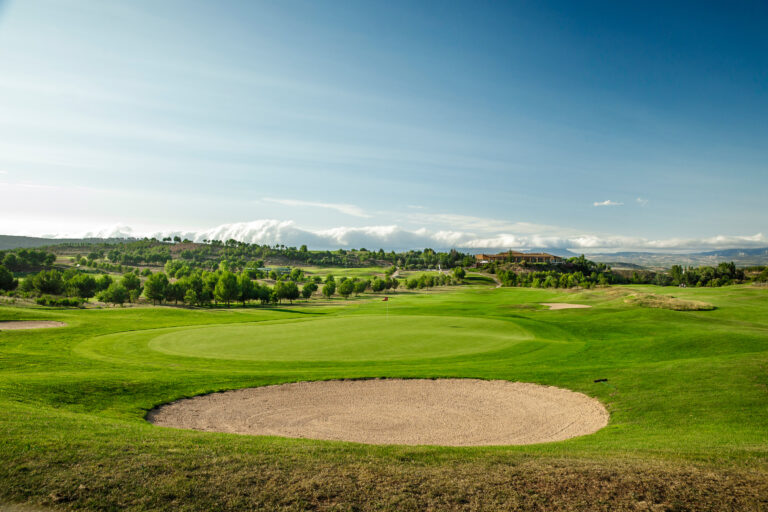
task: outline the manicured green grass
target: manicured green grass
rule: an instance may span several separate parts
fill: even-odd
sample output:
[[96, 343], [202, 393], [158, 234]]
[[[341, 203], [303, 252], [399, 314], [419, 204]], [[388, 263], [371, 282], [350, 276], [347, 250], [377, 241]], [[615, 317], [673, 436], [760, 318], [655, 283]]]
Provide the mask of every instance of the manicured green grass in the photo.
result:
[[[37, 319], [65, 321], [68, 328], [0, 332], [0, 499], [98, 509], [390, 508], [451, 508], [463, 505], [494, 509], [515, 504], [542, 508], [622, 508], [645, 498], [673, 506], [700, 508], [697, 499], [725, 507], [753, 506], [765, 498], [768, 444], [768, 289], [744, 286], [715, 289], [685, 289], [636, 286], [574, 292], [484, 287], [453, 288], [441, 293], [397, 293], [386, 304], [380, 300], [334, 301], [333, 306], [259, 307], [205, 310], [158, 307], [93, 310], [0, 307], [0, 320]], [[367, 377], [463, 377], [525, 381], [569, 388], [602, 399], [612, 415], [608, 426], [595, 434], [556, 443], [515, 447], [463, 448], [377, 446], [183, 431], [152, 426], [143, 417], [155, 405], [204, 392], [301, 380]], [[626, 303], [627, 292], [657, 294], [713, 304], [712, 311], [674, 311]], [[593, 305], [591, 309], [548, 311], [535, 306], [540, 302], [573, 302]], [[565, 490], [554, 481], [575, 483]], [[602, 505], [590, 507], [602, 495]]]
[[[502, 321], [457, 317], [446, 323], [445, 317], [393, 315], [391, 319], [384, 315], [337, 316], [329, 318], [271, 322], [267, 324], [231, 325], [203, 328], [179, 329], [159, 335], [151, 330], [142, 332], [149, 340], [148, 349], [172, 355], [233, 360], [270, 361], [382, 361], [448, 357], [507, 349], [521, 341], [532, 338], [523, 329]], [[134, 335], [132, 342], [138, 341]]]
[[307, 276], [313, 276], [318, 275], [324, 278], [328, 275], [332, 275], [336, 277], [361, 278], [370, 278], [377, 275], [383, 275], [387, 268], [385, 267], [353, 267], [349, 268], [329, 267], [301, 266], [301, 268]]

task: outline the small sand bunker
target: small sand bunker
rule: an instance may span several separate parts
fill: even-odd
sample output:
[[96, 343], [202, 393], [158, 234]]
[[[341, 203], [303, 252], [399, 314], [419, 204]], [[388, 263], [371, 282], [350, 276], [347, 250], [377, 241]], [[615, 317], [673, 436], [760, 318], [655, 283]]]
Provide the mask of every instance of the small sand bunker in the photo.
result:
[[436, 445], [452, 446], [517, 445], [558, 441], [595, 432], [607, 424], [609, 414], [600, 402], [583, 394], [564, 389], [527, 383], [465, 379], [412, 380], [392, 379], [304, 382], [215, 393], [177, 401], [157, 408], [148, 414], [147, 421], [160, 426], [231, 433], [347, 441], [374, 444]]
[[5, 330], [17, 330], [30, 329], [47, 328], [62, 327], [66, 325], [66, 323], [54, 321], [0, 321], [0, 331]]
[[593, 306], [581, 304], [561, 303], [541, 303], [541, 305], [548, 306], [550, 310], [574, 309], [591, 308]]

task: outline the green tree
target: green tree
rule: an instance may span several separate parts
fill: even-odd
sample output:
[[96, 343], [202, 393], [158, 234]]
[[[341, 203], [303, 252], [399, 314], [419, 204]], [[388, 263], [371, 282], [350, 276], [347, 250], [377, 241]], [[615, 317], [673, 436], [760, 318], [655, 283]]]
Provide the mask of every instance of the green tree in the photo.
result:
[[313, 283], [315, 282], [311, 282], [306, 284], [305, 284], [302, 289], [302, 297], [305, 299], [309, 299], [312, 295], [318, 288], [317, 284]]
[[683, 277], [684, 273], [683, 268], [679, 265], [673, 265], [670, 269], [670, 276], [672, 279], [672, 284], [677, 286], [683, 282]]
[[453, 273], [454, 277], [460, 281], [464, 281], [462, 280], [466, 277], [466, 273], [465, 270], [461, 267], [457, 267], [453, 269]]
[[106, 290], [101, 291], [98, 295], [98, 299], [103, 302], [107, 302], [122, 305], [128, 300], [129, 294], [127, 289], [120, 283], [113, 282]]
[[272, 290], [269, 286], [265, 285], [259, 285], [255, 290], [256, 297], [263, 305], [267, 304], [271, 301], [272, 297]]
[[85, 299], [93, 297], [97, 291], [97, 282], [91, 275], [85, 274], [77, 274], [67, 281], [66, 286], [66, 290], [70, 295]]
[[5, 290], [7, 291], [15, 289], [18, 285], [18, 280], [16, 280], [11, 272], [4, 265], [0, 265], [0, 290]]
[[379, 278], [377, 277], [372, 280], [371, 287], [372, 291], [377, 293], [383, 291], [385, 288], [385, 282]]
[[290, 273], [290, 277], [292, 281], [298, 282], [302, 280], [303, 276], [303, 271], [299, 268], [293, 268]]
[[295, 300], [299, 298], [300, 294], [299, 289], [296, 283], [292, 281], [286, 281], [283, 288], [284, 298], [288, 299], [291, 304]]
[[22, 264], [20, 258], [15, 253], [11, 252], [5, 255], [1, 263], [9, 270], [14, 271], [21, 270]]
[[111, 276], [107, 274], [104, 274], [96, 280], [97, 284], [97, 291], [102, 291], [107, 289], [114, 281]]
[[331, 281], [325, 284], [322, 289], [322, 293], [326, 298], [330, 298], [335, 292], [336, 290], [336, 286], [335, 282]]
[[58, 270], [51, 270], [49, 271], [42, 271], [33, 277], [32, 278], [32, 285], [35, 291], [42, 294], [60, 295], [64, 290], [64, 286], [65, 286], [62, 275]]
[[197, 291], [191, 287], [188, 287], [185, 293], [184, 302], [189, 305], [196, 305], [200, 303], [200, 299], [199, 295]]
[[351, 280], [347, 279], [340, 283], [338, 287], [338, 293], [346, 300], [353, 292], [355, 288], [354, 284]]
[[165, 297], [168, 302], [173, 301], [175, 305], [180, 301], [184, 300], [186, 292], [186, 287], [183, 281], [177, 281], [172, 283], [169, 283], [166, 289]]
[[[273, 291], [276, 297], [278, 302], [282, 302], [283, 299], [289, 299], [289, 297], [292, 293], [292, 286], [290, 285], [296, 286], [296, 284], [291, 281], [279, 281], [274, 285]], [[296, 287], [297, 295], [298, 297], [298, 287]]]
[[145, 286], [144, 293], [148, 300], [152, 300], [154, 304], [160, 303], [164, 300], [169, 282], [167, 277], [164, 273], [160, 272], [159, 273], [151, 274], [145, 282]]
[[239, 295], [239, 289], [237, 277], [232, 273], [228, 271], [223, 271], [220, 276], [214, 289], [214, 295], [216, 299], [225, 303], [229, 307], [232, 301], [237, 300]]
[[354, 292], [357, 296], [358, 295], [365, 292], [370, 286], [370, 281], [368, 280], [361, 280], [354, 283]]
[[138, 275], [132, 272], [127, 272], [122, 278], [120, 282], [128, 291], [129, 295], [129, 302], [138, 302], [138, 297], [142, 294], [143, 288], [141, 284], [141, 281]]
[[204, 303], [203, 298], [203, 294], [204, 284], [203, 280], [199, 274], [196, 274], [189, 276], [183, 280], [186, 288], [184, 299], [185, 303], [193, 305], [201, 305]]
[[244, 305], [249, 301], [256, 298], [255, 293], [255, 289], [254, 284], [247, 272], [244, 272], [239, 275], [238, 279], [239, 293], [239, 299], [242, 303]]

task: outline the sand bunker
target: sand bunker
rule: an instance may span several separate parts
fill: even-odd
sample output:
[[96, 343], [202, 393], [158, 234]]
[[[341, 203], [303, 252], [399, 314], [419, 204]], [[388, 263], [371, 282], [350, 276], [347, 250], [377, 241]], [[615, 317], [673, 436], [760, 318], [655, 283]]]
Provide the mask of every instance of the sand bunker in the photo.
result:
[[32, 329], [45, 328], [62, 327], [66, 325], [66, 323], [54, 321], [0, 321], [0, 331], [5, 330], [13, 330]]
[[564, 389], [527, 383], [465, 379], [411, 380], [391, 379], [304, 382], [223, 392], [181, 400], [160, 407], [148, 413], [147, 420], [159, 426], [231, 433], [348, 441], [373, 444], [439, 445], [451, 446], [518, 445], [558, 441], [595, 432], [608, 424], [608, 413], [600, 402], [583, 394]]
[[574, 309], [590, 308], [593, 306], [580, 304], [560, 303], [541, 303], [541, 305], [548, 306], [550, 310]]

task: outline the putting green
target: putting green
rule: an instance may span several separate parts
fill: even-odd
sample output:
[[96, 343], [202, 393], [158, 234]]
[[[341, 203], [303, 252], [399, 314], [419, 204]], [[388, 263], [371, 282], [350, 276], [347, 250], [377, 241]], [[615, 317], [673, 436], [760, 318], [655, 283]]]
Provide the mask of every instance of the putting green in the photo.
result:
[[534, 337], [512, 322], [474, 318], [430, 316], [391, 316], [387, 319], [381, 316], [359, 315], [355, 316], [273, 323], [222, 325], [179, 330], [157, 336], [147, 343], [150, 349], [166, 354], [218, 359], [262, 361], [331, 361], [402, 360], [427, 357], [434, 358], [480, 353], [503, 349]]

